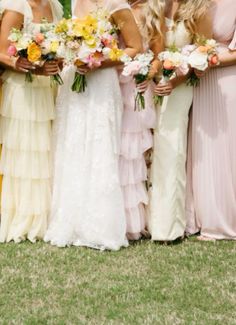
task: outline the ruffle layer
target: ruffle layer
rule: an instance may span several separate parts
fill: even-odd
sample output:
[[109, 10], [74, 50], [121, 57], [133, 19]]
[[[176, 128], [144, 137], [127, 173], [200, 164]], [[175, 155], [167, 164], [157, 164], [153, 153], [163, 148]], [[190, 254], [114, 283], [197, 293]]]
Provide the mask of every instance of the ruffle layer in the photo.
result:
[[16, 213], [12, 212], [13, 213], [8, 213], [7, 211], [3, 211], [1, 217], [0, 240], [1, 243], [13, 241], [17, 243], [22, 241], [28, 239], [32, 242], [34, 242], [39, 239], [43, 239], [47, 229], [47, 218], [48, 214], [34, 215], [20, 215]]
[[50, 208], [51, 202], [51, 187], [50, 180], [38, 180], [18, 179], [6, 176], [3, 176], [3, 187], [1, 200], [2, 212], [7, 215], [34, 216], [48, 213]]
[[1, 115], [5, 117], [21, 120], [39, 121], [38, 122], [53, 120], [55, 115], [54, 108], [55, 107], [54, 100], [54, 92], [49, 83], [49, 78], [41, 77], [37, 77], [35, 81], [31, 83], [21, 82], [23, 83], [17, 83], [19, 78], [22, 82], [21, 78], [24, 76], [11, 72], [8, 76], [3, 85], [2, 98], [2, 102]]
[[13, 150], [34, 151], [38, 151], [42, 152], [49, 151], [51, 147], [51, 123], [47, 121], [45, 122], [35, 122], [27, 120], [27, 121], [1, 117], [0, 122], [1, 142], [9, 149]]
[[127, 209], [135, 208], [141, 203], [142, 203], [146, 205], [148, 204], [148, 196], [146, 188], [144, 183], [138, 183], [140, 184], [130, 185], [124, 186], [122, 187], [124, 200], [126, 210]]
[[38, 179], [49, 179], [51, 176], [51, 157], [49, 152], [44, 152], [13, 150], [7, 148], [3, 144], [0, 165], [0, 174], [3, 174], [5, 178], [5, 176], [9, 176], [17, 178], [37, 180]]
[[142, 235], [147, 233], [146, 229], [145, 231], [146, 225], [146, 213], [145, 208], [143, 204], [139, 204], [138, 206], [134, 208], [126, 209], [127, 232], [127, 236], [129, 240], [138, 240]]
[[122, 132], [121, 143], [121, 156], [123, 156], [127, 159], [131, 160], [134, 159], [138, 159], [142, 156], [144, 152], [151, 148], [153, 145], [153, 137], [150, 130], [144, 130], [143, 132], [135, 133]]
[[140, 183], [141, 183], [147, 180], [147, 168], [145, 160], [143, 156], [142, 155], [140, 159], [132, 160], [128, 160], [122, 157], [120, 157], [119, 167], [120, 169], [120, 181], [122, 186], [130, 185], [134, 185]]

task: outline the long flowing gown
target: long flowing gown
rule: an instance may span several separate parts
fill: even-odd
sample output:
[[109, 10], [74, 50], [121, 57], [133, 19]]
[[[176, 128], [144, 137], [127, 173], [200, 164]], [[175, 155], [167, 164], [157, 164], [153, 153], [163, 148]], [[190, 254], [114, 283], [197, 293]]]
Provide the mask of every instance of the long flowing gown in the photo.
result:
[[147, 181], [147, 168], [144, 153], [153, 146], [153, 138], [151, 130], [155, 128], [156, 116], [153, 104], [153, 96], [151, 86], [145, 94], [145, 109], [141, 111], [137, 109], [135, 111], [135, 103], [136, 87], [134, 81], [127, 77], [121, 77], [120, 81], [124, 104], [124, 110], [122, 122], [121, 148], [120, 161], [120, 175], [123, 194], [125, 205], [127, 228], [127, 235], [129, 239], [136, 240], [140, 238], [142, 234], [146, 234], [147, 218], [146, 212], [148, 203], [148, 195], [145, 182]]
[[[182, 84], [173, 90], [170, 96], [164, 98], [162, 106], [158, 110], [158, 119], [154, 135], [154, 148], [153, 161], [151, 173], [150, 205], [149, 228], [153, 240], [164, 241], [171, 241], [183, 236], [186, 225], [185, 209], [186, 187], [186, 173], [187, 133], [189, 117], [189, 112], [192, 102], [192, 88], [184, 84]], [[183, 22], [175, 24], [171, 19], [166, 19], [166, 22], [168, 30], [166, 34], [166, 45], [170, 46], [174, 44], [179, 48], [191, 43], [192, 39]]]
[[[194, 96], [191, 131], [189, 139], [188, 182], [188, 193], [187, 197], [186, 210], [188, 221], [187, 232], [193, 234], [199, 232], [204, 236], [215, 239], [236, 239], [236, 130], [235, 126], [236, 116], [236, 65], [225, 67], [219, 67], [212, 69], [201, 79], [200, 86], [194, 90]], [[229, 50], [236, 51], [236, 4], [235, 0], [221, 0], [214, 3], [212, 8], [213, 24], [213, 36], [219, 44], [219, 50], [223, 52]]]
[[[18, 242], [27, 238], [33, 242], [37, 239], [43, 238], [46, 232], [51, 199], [50, 186], [51, 169], [50, 160], [51, 122], [54, 117], [54, 95], [53, 90], [50, 86], [50, 77], [34, 76], [34, 81], [31, 83], [26, 83], [24, 74], [22, 74], [10, 71], [6, 71], [3, 76], [4, 81], [2, 93], [1, 112], [1, 134], [2, 152], [0, 164], [0, 172], [3, 176], [1, 204], [1, 215], [0, 242], [12, 241]], [[10, 1], [12, 0], [3, 0], [1, 4], [3, 10], [12, 10], [21, 13], [24, 17], [24, 30], [33, 29], [39, 30], [41, 25], [33, 23], [33, 14], [28, 1], [24, 0]], [[55, 0], [50, 1], [54, 20], [55, 22], [62, 17], [62, 9], [60, 4]]]
[[[84, 93], [77, 94], [71, 91], [75, 70], [74, 66], [64, 70], [64, 84], [61, 88], [58, 96], [56, 108], [56, 120], [54, 126], [54, 173], [51, 221], [45, 239], [55, 245], [62, 247], [67, 245], [86, 246], [103, 250], [105, 249], [118, 250], [123, 246], [127, 246], [125, 211], [119, 176], [119, 160], [121, 125], [123, 106], [119, 83], [118, 74], [115, 68], [100, 69], [87, 75], [87, 87]], [[130, 9], [126, 1], [109, 1], [105, 8], [111, 15], [118, 10]]]

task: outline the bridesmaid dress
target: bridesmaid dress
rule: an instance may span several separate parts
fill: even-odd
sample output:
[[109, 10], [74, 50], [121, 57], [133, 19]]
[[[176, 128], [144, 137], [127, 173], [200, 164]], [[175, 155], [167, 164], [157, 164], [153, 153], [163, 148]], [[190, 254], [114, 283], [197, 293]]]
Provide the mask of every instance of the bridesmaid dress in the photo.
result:
[[143, 111], [135, 110], [135, 102], [136, 86], [133, 80], [128, 80], [129, 78], [121, 77], [120, 81], [124, 104], [124, 110], [122, 124], [121, 144], [120, 167], [120, 175], [126, 213], [127, 230], [126, 230], [128, 239], [132, 240], [136, 240], [147, 233], [146, 226], [147, 219], [146, 212], [146, 207], [148, 203], [148, 196], [145, 182], [147, 181], [147, 168], [144, 153], [153, 146], [153, 138], [151, 130], [155, 127], [156, 118], [153, 106], [153, 94], [151, 88], [148, 89], [145, 94], [145, 100], [146, 106]]
[[[236, 239], [236, 130], [235, 126], [236, 116], [236, 65], [225, 67], [219, 67], [212, 69], [201, 79], [200, 86], [194, 90], [194, 96], [192, 118], [192, 123], [189, 141], [188, 178], [188, 191], [186, 209], [188, 222], [187, 229], [188, 233], [193, 234], [200, 231], [202, 235], [212, 239]], [[220, 51], [236, 51], [236, 0], [219, 0], [213, 4], [212, 12], [213, 20], [213, 37], [218, 42]]]
[[[27, 238], [32, 242], [39, 239], [43, 238], [47, 228], [51, 196], [50, 182], [51, 174], [50, 154], [51, 132], [51, 122], [54, 118], [54, 91], [50, 85], [50, 78], [42, 76], [34, 76], [34, 81], [30, 83], [25, 82], [25, 75], [13, 71], [7, 70], [3, 75], [4, 82], [2, 92], [1, 119], [1, 133], [2, 153], [0, 163], [0, 172], [3, 176], [1, 204], [1, 213], [0, 242], [7, 242], [12, 241], [19, 242]], [[40, 30], [41, 24], [33, 23], [33, 14], [30, 6], [27, 0], [2, 0], [1, 7], [5, 10], [10, 10], [18, 12], [24, 15], [24, 24], [23, 28], [27, 31], [33, 29]], [[54, 21], [58, 21], [62, 16], [62, 8], [57, 0], [50, 0]]]
[[[153, 101], [153, 93], [151, 85], [145, 94], [145, 102], [146, 106], [144, 110], [135, 109], [136, 86], [133, 78], [121, 76], [120, 77], [120, 83], [124, 105], [124, 109], [122, 121], [121, 146], [120, 163], [120, 176], [125, 207], [127, 228], [126, 231], [128, 239], [133, 240], [137, 240], [143, 235], [147, 235], [147, 217], [146, 213], [148, 202], [148, 195], [146, 186], [147, 176], [147, 167], [145, 159], [145, 152], [153, 147], [153, 138], [151, 129], [154, 129], [156, 121], [156, 116]], [[148, 48], [147, 47], [144, 43], [144, 48]]]
[[[150, 205], [149, 228], [153, 240], [164, 241], [172, 241], [184, 235], [186, 224], [185, 212], [186, 184], [186, 172], [185, 168], [187, 148], [187, 133], [189, 117], [189, 111], [192, 103], [193, 89], [184, 83], [173, 90], [170, 96], [164, 97], [163, 104], [158, 110], [158, 120], [154, 134], [154, 145], [153, 162], [151, 172]], [[191, 43], [192, 39], [183, 22], [175, 23], [171, 19], [166, 19], [167, 30], [166, 37], [166, 43], [167, 47], [174, 44], [179, 48]]]

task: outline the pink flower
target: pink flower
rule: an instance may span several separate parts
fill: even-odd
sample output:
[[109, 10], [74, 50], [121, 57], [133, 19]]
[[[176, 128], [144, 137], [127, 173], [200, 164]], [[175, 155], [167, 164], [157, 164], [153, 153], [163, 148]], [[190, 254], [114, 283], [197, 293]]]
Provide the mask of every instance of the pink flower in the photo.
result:
[[102, 62], [104, 59], [103, 54], [100, 52], [96, 52], [94, 53], [89, 55], [87, 59], [86, 58], [85, 62], [88, 66], [90, 69], [100, 67]]
[[112, 35], [108, 34], [107, 35], [102, 37], [102, 40], [101, 40], [104, 46], [109, 48], [110, 46], [111, 48], [113, 39]]
[[140, 72], [140, 70], [142, 67], [140, 63], [141, 62], [135, 61], [131, 61], [133, 62], [130, 62], [126, 65], [122, 74], [125, 76], [132, 76], [130, 75], [134, 76]]
[[17, 50], [15, 46], [16, 45], [10, 45], [7, 51], [8, 55], [11, 56], [15, 56], [17, 54]]
[[36, 33], [35, 40], [38, 44], [41, 44], [44, 40], [45, 38], [43, 34], [42, 33], [38, 33], [37, 35]]

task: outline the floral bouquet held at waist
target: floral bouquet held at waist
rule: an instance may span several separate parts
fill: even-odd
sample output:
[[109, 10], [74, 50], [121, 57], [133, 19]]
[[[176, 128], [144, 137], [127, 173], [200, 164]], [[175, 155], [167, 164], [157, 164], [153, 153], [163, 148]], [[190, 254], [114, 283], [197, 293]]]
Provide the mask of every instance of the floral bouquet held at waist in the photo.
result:
[[[21, 30], [13, 28], [9, 37], [11, 44], [8, 49], [8, 54], [12, 57], [21, 57], [25, 58], [30, 62], [36, 67], [42, 67], [45, 62], [60, 59], [58, 52], [61, 42], [57, 35], [55, 34], [54, 29], [54, 25], [45, 22], [41, 24], [40, 31], [25, 32]], [[58, 74], [51, 76], [52, 83], [63, 84], [63, 82], [58, 72]], [[26, 82], [33, 82], [33, 75], [31, 70], [26, 73]]]
[[[119, 61], [123, 54], [123, 51], [118, 48], [118, 41], [117, 30], [111, 23], [107, 14], [101, 11], [98, 11], [87, 16], [82, 19], [77, 18], [73, 19], [63, 19], [56, 27], [56, 32], [63, 40], [63, 44], [61, 48], [61, 55], [64, 59], [65, 65], [73, 64], [79, 68], [85, 67], [89, 69], [99, 68], [105, 60]], [[86, 80], [86, 76], [81, 74], [77, 71], [75, 75], [74, 81], [72, 86], [72, 90], [78, 93], [84, 92], [87, 84]]]

